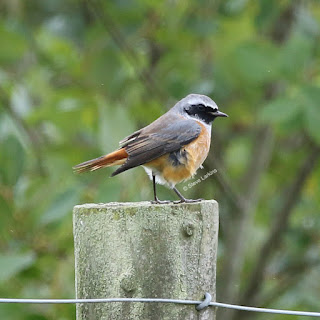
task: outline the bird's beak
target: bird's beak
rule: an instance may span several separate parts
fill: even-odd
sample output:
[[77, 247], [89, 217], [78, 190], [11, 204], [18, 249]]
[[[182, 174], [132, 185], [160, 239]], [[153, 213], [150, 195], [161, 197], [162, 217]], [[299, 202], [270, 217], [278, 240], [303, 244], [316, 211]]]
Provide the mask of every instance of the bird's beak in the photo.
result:
[[214, 112], [212, 112], [212, 116], [213, 115], [216, 117], [228, 117], [228, 115], [218, 110]]

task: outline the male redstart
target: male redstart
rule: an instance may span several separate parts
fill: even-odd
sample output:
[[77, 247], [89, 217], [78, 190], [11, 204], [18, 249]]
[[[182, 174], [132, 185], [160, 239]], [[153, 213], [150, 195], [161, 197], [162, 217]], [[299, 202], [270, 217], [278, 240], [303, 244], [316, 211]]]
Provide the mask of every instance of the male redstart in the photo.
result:
[[166, 203], [170, 201], [160, 201], [156, 194], [156, 183], [162, 184], [166, 184], [176, 192], [180, 199], [178, 202], [194, 202], [202, 200], [187, 199], [176, 189], [175, 185], [180, 182], [192, 177], [207, 157], [210, 148], [211, 134], [211, 127], [213, 120], [217, 117], [227, 117], [228, 115], [219, 111], [215, 102], [210, 98], [204, 95], [194, 94], [190, 94], [178, 102], [169, 111], [147, 126], [137, 131], [120, 141], [120, 145], [119, 149], [106, 155], [76, 165], [73, 169], [77, 172], [93, 171], [102, 168], [117, 165], [121, 165], [118, 169], [113, 172], [111, 177], [130, 169], [142, 165], [149, 176], [153, 181], [154, 203]]

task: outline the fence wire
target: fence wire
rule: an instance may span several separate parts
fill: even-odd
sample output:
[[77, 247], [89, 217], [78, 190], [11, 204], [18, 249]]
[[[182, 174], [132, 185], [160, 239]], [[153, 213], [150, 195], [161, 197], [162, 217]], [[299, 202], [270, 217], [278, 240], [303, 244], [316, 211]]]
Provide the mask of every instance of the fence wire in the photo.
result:
[[[299, 311], [289, 310], [273, 309], [253, 307], [236, 305], [216, 302], [210, 302], [211, 298], [210, 294], [206, 293], [206, 298], [204, 301], [186, 300], [169, 299], [155, 298], [112, 298], [90, 299], [16, 299], [0, 298], [0, 303], [9, 303], [32, 304], [71, 304], [94, 303], [111, 303], [118, 302], [141, 303], [164, 303], [179, 304], [201, 306], [198, 310], [209, 306], [221, 308], [225, 308], [239, 310], [244, 311], [264, 313], [290, 315], [299, 316], [320, 317], [320, 312], [315, 312]], [[207, 301], [209, 297], [210, 301]]]

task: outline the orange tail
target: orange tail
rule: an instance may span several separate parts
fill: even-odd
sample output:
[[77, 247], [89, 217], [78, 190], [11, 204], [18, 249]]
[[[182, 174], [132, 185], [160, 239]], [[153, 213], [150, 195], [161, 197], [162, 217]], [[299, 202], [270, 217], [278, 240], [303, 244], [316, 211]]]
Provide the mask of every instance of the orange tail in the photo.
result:
[[87, 171], [94, 171], [98, 169], [115, 165], [119, 165], [123, 164], [126, 160], [128, 156], [128, 155], [124, 148], [122, 148], [104, 156], [81, 163], [73, 167], [74, 171], [78, 173], [81, 173]]

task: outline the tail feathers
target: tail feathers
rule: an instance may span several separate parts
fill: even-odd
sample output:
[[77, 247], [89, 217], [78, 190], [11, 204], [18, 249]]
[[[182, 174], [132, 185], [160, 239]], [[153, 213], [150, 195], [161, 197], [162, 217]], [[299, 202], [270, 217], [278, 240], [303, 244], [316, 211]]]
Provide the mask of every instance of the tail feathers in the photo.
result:
[[93, 171], [97, 170], [101, 168], [107, 167], [115, 165], [119, 165], [123, 164], [126, 160], [128, 156], [128, 155], [124, 148], [117, 150], [107, 155], [99, 157], [95, 159], [89, 160], [85, 162], [79, 164], [73, 167], [74, 171], [78, 173], [80, 173], [88, 171]]

